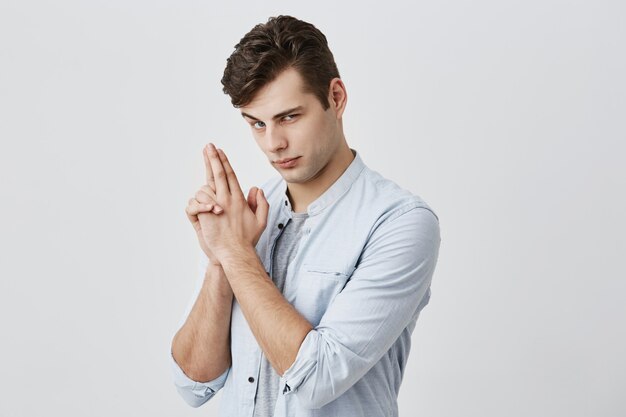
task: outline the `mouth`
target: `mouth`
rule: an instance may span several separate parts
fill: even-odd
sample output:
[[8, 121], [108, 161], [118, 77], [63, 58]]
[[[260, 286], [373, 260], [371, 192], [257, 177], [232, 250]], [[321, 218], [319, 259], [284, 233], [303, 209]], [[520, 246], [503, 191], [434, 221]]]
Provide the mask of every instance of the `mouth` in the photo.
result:
[[281, 168], [289, 168], [295, 166], [297, 162], [300, 157], [297, 157], [293, 158], [288, 158], [276, 161], [273, 161], [275, 165]]

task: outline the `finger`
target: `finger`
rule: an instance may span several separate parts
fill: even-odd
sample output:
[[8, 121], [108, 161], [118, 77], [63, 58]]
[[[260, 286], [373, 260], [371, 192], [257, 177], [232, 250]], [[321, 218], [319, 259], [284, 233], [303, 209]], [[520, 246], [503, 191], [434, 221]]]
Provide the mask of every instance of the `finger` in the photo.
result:
[[211, 203], [216, 203], [216, 196], [208, 193], [202, 189], [198, 191], [197, 191], [195, 195], [194, 196], [195, 198], [198, 202], [206, 204]]
[[196, 217], [199, 213], [206, 212], [211, 212], [215, 208], [213, 204], [203, 204], [194, 199], [191, 199], [188, 205], [185, 210], [187, 215], [189, 219], [193, 221], [197, 221]]
[[235, 173], [231, 165], [230, 164], [228, 159], [222, 149], [218, 149], [218, 154], [222, 163], [230, 189], [232, 195], [238, 194], [243, 198], [243, 193]]
[[265, 195], [262, 189], [258, 189], [256, 198], [257, 208], [255, 215], [257, 219], [258, 224], [264, 228], [265, 228], [267, 224], [267, 220], [269, 209], [269, 204], [265, 197]]
[[186, 210], [187, 214], [193, 213], [192, 216], [194, 216], [201, 212], [211, 212], [215, 214], [219, 214], [223, 212], [223, 208], [217, 204], [213, 199], [205, 203], [200, 201], [195, 198], [191, 198], [188, 203]]
[[256, 196], [258, 191], [257, 187], [252, 187], [249, 191], [248, 195], [247, 200], [248, 205], [253, 212], [256, 212], [257, 206], [257, 200]]
[[205, 167], [206, 175], [205, 173], [206, 178], [206, 182], [208, 186], [211, 186], [214, 190], [214, 181], [213, 172], [211, 168], [211, 164], [208, 155], [208, 145], [206, 145], [203, 149], [203, 156]]
[[213, 175], [215, 186], [216, 194], [218, 198], [225, 195], [230, 194], [230, 190], [228, 184], [225, 171], [222, 162], [214, 145], [210, 144], [208, 151], [208, 156]]
[[195, 195], [194, 200], [201, 204], [207, 205], [211, 205], [213, 213], [218, 214], [222, 213], [223, 209], [216, 201], [216, 197], [208, 195], [204, 191], [200, 190]]
[[212, 187], [207, 185], [204, 185], [200, 187], [200, 191], [201, 190], [213, 198], [217, 197], [216, 196], [215, 191]]

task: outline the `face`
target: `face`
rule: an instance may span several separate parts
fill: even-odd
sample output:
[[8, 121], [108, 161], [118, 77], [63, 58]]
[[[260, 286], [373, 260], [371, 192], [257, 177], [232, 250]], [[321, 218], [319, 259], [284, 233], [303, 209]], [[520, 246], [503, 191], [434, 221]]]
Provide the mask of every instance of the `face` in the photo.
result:
[[303, 92], [303, 81], [297, 70], [291, 68], [284, 71], [273, 81], [260, 90], [249, 104], [240, 108], [242, 115], [251, 128], [255, 140], [272, 165], [288, 183], [304, 184], [313, 181], [321, 176], [333, 166], [333, 159], [337, 157], [343, 135], [340, 122], [341, 114], [333, 105], [325, 111], [315, 94]]

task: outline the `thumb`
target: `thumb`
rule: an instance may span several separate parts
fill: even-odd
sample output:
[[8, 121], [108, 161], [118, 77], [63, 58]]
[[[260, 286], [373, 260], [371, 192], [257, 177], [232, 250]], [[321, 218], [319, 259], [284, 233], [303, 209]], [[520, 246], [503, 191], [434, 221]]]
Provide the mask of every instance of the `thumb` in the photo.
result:
[[247, 200], [247, 202], [249, 207], [255, 214], [257, 207], [257, 202], [258, 188], [256, 187], [251, 187], [248, 193]]
[[267, 223], [267, 219], [269, 208], [269, 204], [265, 197], [263, 190], [259, 188], [257, 191], [256, 202], [257, 208], [255, 213], [258, 223], [263, 225], [264, 228]]

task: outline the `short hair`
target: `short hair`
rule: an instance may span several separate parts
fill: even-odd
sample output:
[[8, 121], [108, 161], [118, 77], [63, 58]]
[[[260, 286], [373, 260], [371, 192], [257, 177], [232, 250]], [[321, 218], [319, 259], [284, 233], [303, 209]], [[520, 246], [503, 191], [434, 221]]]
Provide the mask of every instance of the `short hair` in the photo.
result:
[[257, 25], [241, 39], [228, 59], [222, 80], [224, 93], [229, 95], [234, 108], [241, 107], [250, 103], [257, 92], [286, 69], [293, 68], [299, 72], [304, 82], [304, 91], [312, 93], [318, 98], [324, 110], [329, 108], [328, 96], [330, 81], [335, 77], [340, 78], [338, 70], [324, 34], [312, 24], [286, 15], [280, 15], [276, 17], [270, 17], [266, 23]]

